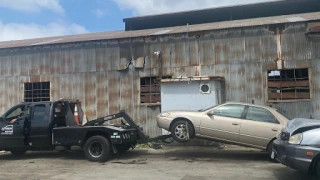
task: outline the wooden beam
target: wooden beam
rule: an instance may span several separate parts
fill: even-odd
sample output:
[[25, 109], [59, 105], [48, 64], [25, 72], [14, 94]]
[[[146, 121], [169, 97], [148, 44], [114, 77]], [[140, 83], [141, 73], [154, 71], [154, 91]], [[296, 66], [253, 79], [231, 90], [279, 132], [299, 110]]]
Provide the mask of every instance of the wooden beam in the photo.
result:
[[305, 80], [303, 81], [268, 81], [268, 87], [307, 87], [311, 86], [309, 84], [309, 80]]
[[140, 98], [140, 102], [143, 103], [154, 103], [161, 102], [161, 96], [160, 95], [156, 96], [151, 95], [149, 96], [141, 96]]
[[270, 93], [268, 94], [268, 98], [269, 100], [284, 99], [310, 99], [310, 93], [308, 92], [300, 92], [294, 93], [296, 92], [292, 92], [288, 93]]
[[151, 86], [147, 87], [141, 87], [140, 89], [141, 93], [149, 93], [156, 92], [160, 93], [160, 86]]

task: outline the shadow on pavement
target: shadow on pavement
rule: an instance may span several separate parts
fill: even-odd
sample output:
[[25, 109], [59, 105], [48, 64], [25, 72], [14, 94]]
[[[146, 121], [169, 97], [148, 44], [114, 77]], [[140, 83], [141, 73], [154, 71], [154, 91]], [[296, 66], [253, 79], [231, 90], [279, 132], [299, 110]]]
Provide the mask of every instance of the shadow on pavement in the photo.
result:
[[277, 179], [278, 180], [317, 180], [316, 175], [314, 174], [305, 174], [291, 169], [287, 167], [283, 166], [283, 167], [273, 171], [274, 175]]

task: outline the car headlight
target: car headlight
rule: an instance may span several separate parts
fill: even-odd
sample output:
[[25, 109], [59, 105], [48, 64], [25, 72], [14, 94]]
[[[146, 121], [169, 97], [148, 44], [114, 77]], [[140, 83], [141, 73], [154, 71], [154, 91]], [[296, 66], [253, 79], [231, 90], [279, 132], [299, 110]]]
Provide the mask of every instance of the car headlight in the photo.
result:
[[170, 113], [164, 113], [160, 114], [160, 117], [169, 117], [170, 115]]
[[295, 144], [296, 145], [301, 143], [303, 137], [302, 133], [297, 133], [299, 134], [296, 134], [290, 137], [289, 142], [291, 144]]

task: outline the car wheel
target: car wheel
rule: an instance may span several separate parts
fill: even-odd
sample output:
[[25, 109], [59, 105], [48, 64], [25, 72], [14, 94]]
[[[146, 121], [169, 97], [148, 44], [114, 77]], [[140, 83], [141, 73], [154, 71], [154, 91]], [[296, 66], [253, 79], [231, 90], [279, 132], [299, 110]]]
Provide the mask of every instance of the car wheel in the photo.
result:
[[175, 122], [172, 127], [171, 130], [172, 137], [178, 142], [181, 143], [185, 143], [189, 141], [189, 139], [193, 137], [194, 135], [194, 130], [192, 124], [189, 122], [184, 120], [180, 120], [176, 122]]
[[94, 137], [90, 137], [86, 142], [84, 146], [84, 152], [86, 156], [90, 161], [97, 162], [102, 162], [106, 161], [110, 158], [111, 154], [111, 148], [109, 140], [102, 136], [92, 136]]
[[26, 150], [22, 149], [15, 149], [17, 150], [12, 150], [10, 151], [12, 155], [19, 156], [21, 156], [25, 154], [26, 152]]

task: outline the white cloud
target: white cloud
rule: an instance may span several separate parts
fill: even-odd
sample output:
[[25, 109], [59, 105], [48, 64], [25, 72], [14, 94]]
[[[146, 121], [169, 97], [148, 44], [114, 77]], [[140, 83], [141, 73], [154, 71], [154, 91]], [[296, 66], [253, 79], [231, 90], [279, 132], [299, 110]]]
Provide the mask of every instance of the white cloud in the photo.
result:
[[77, 24], [54, 23], [50, 23], [46, 25], [41, 25], [33, 23], [29, 24], [25, 24], [11, 23], [5, 24], [0, 21], [0, 41], [19, 40], [23, 39], [27, 39], [43, 37], [56, 36], [74, 34], [78, 34], [87, 33], [88, 31], [83, 27]]
[[105, 16], [107, 12], [105, 10], [99, 9], [94, 9], [96, 10], [92, 10], [92, 14], [93, 12], [97, 18], [100, 18]]
[[242, 4], [267, 1], [269, 0], [114, 0], [118, 5], [121, 9], [126, 9], [133, 10], [134, 14], [137, 15], [143, 15], [158, 14], [171, 12], [184, 11], [189, 10], [200, 9], [214, 7], [225, 6], [238, 4]]
[[0, 7], [10, 8], [10, 9], [27, 12], [40, 12], [42, 8], [43, 9], [47, 9], [52, 11], [56, 13], [62, 14], [64, 13], [64, 9], [63, 8], [60, 4], [60, 0], [0, 0]]

